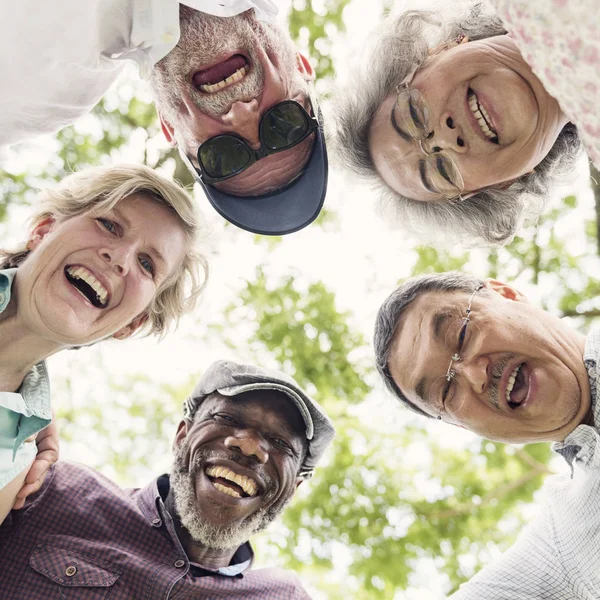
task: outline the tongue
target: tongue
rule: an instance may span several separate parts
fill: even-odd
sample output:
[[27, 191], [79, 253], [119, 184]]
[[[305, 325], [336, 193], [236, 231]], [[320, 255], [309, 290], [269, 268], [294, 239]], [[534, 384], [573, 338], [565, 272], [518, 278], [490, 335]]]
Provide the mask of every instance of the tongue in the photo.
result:
[[219, 64], [205, 70], [196, 72], [193, 77], [193, 81], [196, 86], [215, 84], [227, 78], [243, 67], [247, 64], [246, 58], [241, 55], [235, 55]]
[[528, 384], [529, 376], [528, 369], [525, 363], [520, 369], [517, 376], [512, 390], [510, 394], [510, 401], [517, 404], [521, 404], [527, 396], [528, 390]]

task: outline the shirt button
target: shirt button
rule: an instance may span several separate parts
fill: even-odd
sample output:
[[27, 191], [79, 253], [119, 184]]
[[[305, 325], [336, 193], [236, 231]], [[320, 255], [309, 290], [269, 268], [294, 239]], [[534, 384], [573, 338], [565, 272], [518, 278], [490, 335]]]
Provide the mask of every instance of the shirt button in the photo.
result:
[[153, 519], [152, 522], [151, 522], [153, 526], [158, 527], [161, 525], [161, 519], [157, 518]]
[[72, 566], [68, 566], [65, 571], [66, 576], [71, 577], [75, 575], [77, 571], [77, 569], [76, 567], [71, 565]]
[[176, 561], [175, 561], [174, 565], [176, 568], [180, 568], [184, 566], [185, 565], [185, 561], [180, 559]]
[[173, 41], [174, 38], [172, 34], [170, 33], [163, 33], [162, 37], [162, 41], [165, 43], [169, 43]]

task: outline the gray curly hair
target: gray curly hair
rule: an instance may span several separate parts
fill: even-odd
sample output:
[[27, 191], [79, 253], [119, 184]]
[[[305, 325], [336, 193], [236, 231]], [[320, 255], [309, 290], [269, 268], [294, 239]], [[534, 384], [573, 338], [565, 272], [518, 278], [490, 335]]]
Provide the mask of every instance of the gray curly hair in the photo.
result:
[[525, 174], [506, 188], [486, 189], [461, 202], [423, 202], [407, 198], [397, 193], [385, 184], [376, 171], [368, 144], [370, 126], [377, 110], [387, 96], [412, 70], [425, 62], [431, 49], [438, 45], [452, 41], [462, 32], [471, 40], [483, 39], [507, 33], [500, 18], [484, 3], [478, 0], [464, 5], [464, 13], [460, 14], [460, 6], [453, 4], [452, 18], [448, 19], [430, 11], [412, 10], [393, 18], [389, 17], [372, 34], [370, 51], [365, 53], [365, 64], [355, 71], [347, 86], [338, 92], [336, 100], [338, 118], [335, 142], [338, 159], [347, 167], [368, 182], [378, 193], [383, 210], [387, 213], [395, 213], [396, 221], [406, 227], [437, 234], [451, 233], [454, 240], [458, 237], [471, 245], [482, 244], [500, 245], [510, 241], [525, 218], [537, 216], [542, 209], [549, 189], [559, 180], [572, 170], [582, 149], [575, 125], [569, 123], [564, 127], [547, 156], [538, 164], [533, 172]]

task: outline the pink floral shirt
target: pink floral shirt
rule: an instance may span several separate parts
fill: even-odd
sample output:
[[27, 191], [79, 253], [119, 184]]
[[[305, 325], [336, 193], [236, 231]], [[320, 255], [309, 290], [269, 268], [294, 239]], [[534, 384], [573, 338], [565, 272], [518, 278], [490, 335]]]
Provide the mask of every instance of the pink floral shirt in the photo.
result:
[[598, 13], [600, 6], [598, 0], [491, 0], [507, 29], [514, 38], [524, 58], [552, 96], [557, 99], [564, 113], [577, 126], [580, 137], [592, 161], [600, 169], [600, 19]]

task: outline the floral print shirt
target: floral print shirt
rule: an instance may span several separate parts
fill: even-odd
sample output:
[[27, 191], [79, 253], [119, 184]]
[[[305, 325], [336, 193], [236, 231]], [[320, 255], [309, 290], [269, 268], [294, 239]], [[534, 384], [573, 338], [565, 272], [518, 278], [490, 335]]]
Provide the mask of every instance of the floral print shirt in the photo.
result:
[[524, 58], [550, 94], [557, 99], [564, 113], [577, 126], [579, 135], [592, 162], [600, 169], [600, 21], [598, 17], [599, 0], [490, 0], [515, 40]]

